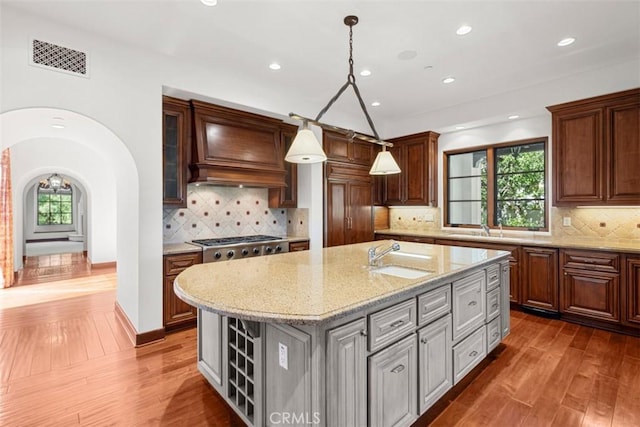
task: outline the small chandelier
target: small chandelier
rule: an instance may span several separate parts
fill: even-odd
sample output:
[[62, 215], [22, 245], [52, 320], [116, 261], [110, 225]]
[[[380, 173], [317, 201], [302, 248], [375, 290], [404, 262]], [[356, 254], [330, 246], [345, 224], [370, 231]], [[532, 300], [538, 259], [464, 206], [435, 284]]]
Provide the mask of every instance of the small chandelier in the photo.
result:
[[[302, 120], [303, 124], [285, 157], [286, 161], [294, 163], [316, 163], [325, 161], [327, 157], [323, 150], [321, 145], [313, 133], [308, 127], [310, 122], [324, 129], [338, 131], [349, 135], [350, 139], [357, 138], [365, 141], [382, 145], [382, 150], [378, 154], [369, 173], [373, 175], [381, 175], [396, 174], [402, 172], [391, 154], [385, 149], [394, 145], [380, 139], [356, 84], [353, 68], [353, 26], [358, 23], [358, 17], [351, 15], [344, 18], [344, 24], [349, 27], [349, 71], [346, 82], [330, 100], [314, 119], [307, 118], [290, 112], [289, 116], [298, 120]], [[322, 117], [349, 86], [351, 86], [356, 96], [373, 134], [374, 138], [341, 128], [325, 124], [319, 121]]]
[[56, 173], [53, 173], [47, 180], [50, 189], [54, 191], [54, 193], [61, 189], [63, 184], [63, 180], [61, 176]]

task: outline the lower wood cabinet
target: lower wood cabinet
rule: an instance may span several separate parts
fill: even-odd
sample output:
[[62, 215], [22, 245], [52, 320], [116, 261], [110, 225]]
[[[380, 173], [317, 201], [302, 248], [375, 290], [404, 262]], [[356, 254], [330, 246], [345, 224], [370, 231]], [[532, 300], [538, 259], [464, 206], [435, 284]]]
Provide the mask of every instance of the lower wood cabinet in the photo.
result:
[[449, 314], [418, 331], [418, 363], [419, 379], [418, 383], [419, 409], [420, 413], [424, 412], [450, 389], [453, 385], [452, 349], [451, 334], [452, 316]]
[[417, 362], [416, 335], [412, 335], [369, 357], [368, 365], [369, 369], [369, 426], [403, 426], [408, 425], [417, 418]]
[[327, 405], [327, 411], [326, 426], [363, 426], [367, 424], [367, 372], [365, 363], [367, 338], [365, 318], [361, 318], [345, 325], [328, 331], [327, 336], [327, 381], [326, 385]]
[[625, 315], [624, 321], [626, 325], [640, 328], [640, 257], [635, 257], [627, 256], [626, 263], [626, 282]]
[[620, 319], [619, 314], [619, 274], [580, 270], [564, 269], [561, 288], [560, 303], [560, 312], [569, 313], [605, 321], [618, 323]]
[[289, 244], [289, 250], [290, 252], [301, 251], [309, 250], [310, 246], [310, 241], [308, 240], [303, 240], [305, 241], [301, 241], [291, 242]]
[[173, 288], [173, 283], [178, 274], [190, 266], [202, 263], [202, 252], [190, 253], [170, 255], [165, 255], [163, 261], [163, 272], [164, 276], [163, 293], [163, 324], [167, 332], [188, 327], [192, 327], [196, 325], [197, 313], [197, 309], [178, 298], [175, 294]]
[[522, 247], [523, 261], [521, 299], [521, 304], [525, 306], [542, 309], [547, 311], [554, 312], [558, 312], [558, 250], [551, 248], [529, 247]]

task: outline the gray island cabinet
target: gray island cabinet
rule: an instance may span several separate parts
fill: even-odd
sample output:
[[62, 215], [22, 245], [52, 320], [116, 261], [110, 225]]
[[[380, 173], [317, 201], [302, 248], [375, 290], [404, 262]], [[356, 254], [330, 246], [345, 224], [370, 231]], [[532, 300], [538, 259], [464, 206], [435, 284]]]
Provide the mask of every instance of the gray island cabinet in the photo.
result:
[[346, 426], [408, 426], [435, 403], [491, 352], [509, 332], [509, 252], [481, 249], [402, 242], [400, 250], [386, 255], [377, 266], [368, 266], [367, 252], [373, 242], [194, 266], [181, 273], [175, 280], [174, 290], [180, 298], [198, 308], [198, 367], [201, 373], [249, 426], [293, 425]]

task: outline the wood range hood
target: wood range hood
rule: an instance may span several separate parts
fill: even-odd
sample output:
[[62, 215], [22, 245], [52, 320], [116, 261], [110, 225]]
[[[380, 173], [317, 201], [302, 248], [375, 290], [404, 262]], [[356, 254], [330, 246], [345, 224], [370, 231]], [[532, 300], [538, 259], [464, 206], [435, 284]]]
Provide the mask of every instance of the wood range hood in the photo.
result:
[[286, 187], [283, 142], [283, 130], [286, 125], [282, 120], [211, 104], [191, 99], [192, 119], [192, 145], [189, 182], [222, 185], [256, 187]]

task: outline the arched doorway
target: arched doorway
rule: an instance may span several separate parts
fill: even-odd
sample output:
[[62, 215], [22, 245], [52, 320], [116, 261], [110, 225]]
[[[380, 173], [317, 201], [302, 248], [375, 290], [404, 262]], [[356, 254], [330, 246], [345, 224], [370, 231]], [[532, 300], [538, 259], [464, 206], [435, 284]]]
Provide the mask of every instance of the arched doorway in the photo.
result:
[[[139, 215], [137, 200], [139, 191], [137, 169], [130, 152], [122, 141], [110, 130], [102, 124], [86, 116], [70, 111], [51, 108], [28, 108], [1, 113], [2, 149], [11, 147], [13, 189], [15, 270], [21, 267], [24, 253], [23, 198], [24, 190], [34, 179], [53, 170], [73, 176], [84, 183], [87, 196], [88, 210], [93, 213], [87, 218], [87, 251], [93, 263], [117, 262], [118, 300], [126, 312], [137, 313], [137, 289], [138, 255], [137, 246], [126, 242], [127, 238], [136, 240]], [[63, 129], [51, 125], [64, 123]]]

